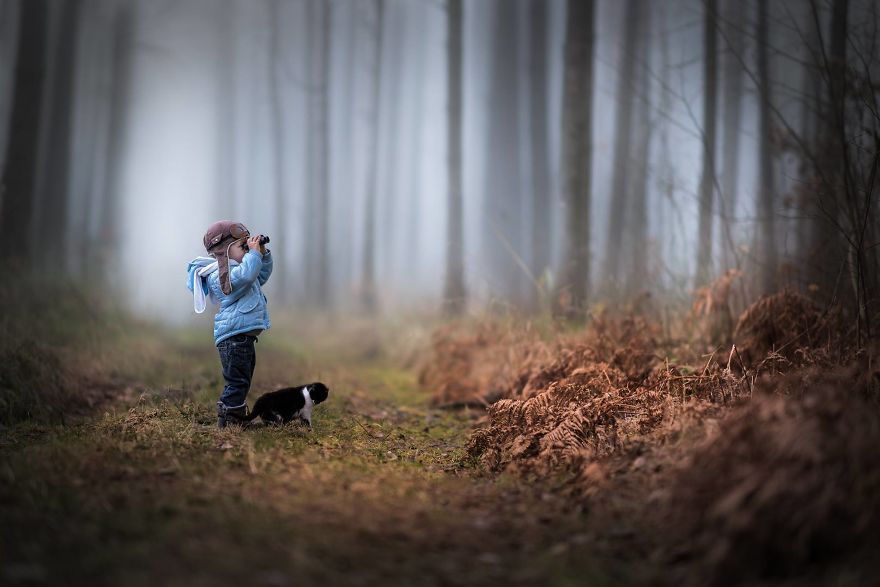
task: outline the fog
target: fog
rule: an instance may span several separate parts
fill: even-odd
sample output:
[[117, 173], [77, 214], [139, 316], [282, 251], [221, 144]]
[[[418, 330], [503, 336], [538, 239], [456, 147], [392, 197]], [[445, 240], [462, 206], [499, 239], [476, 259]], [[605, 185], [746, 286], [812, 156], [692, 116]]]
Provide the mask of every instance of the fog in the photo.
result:
[[[43, 79], [35, 178], [25, 217], [29, 255], [44, 248], [53, 255], [34, 263], [120, 296], [137, 314], [178, 324], [194, 318], [184, 279], [187, 261], [205, 253], [200, 240], [208, 224], [219, 219], [241, 220], [253, 233], [269, 234], [277, 268], [265, 291], [273, 307], [348, 311], [363, 309], [371, 189], [375, 194], [375, 293], [378, 311], [441, 307], [448, 271], [450, 174], [449, 5], [441, 0], [129, 0], [14, 1], [0, 0], [0, 158], [8, 172], [23, 154], [15, 145], [16, 63], [22, 63], [24, 12], [41, 3], [45, 54], [38, 68]], [[823, 111], [814, 109], [810, 92], [827, 95], [828, 76], [815, 75], [815, 42], [830, 51], [832, 33], [810, 34], [832, 26], [832, 3], [767, 2], [770, 129], [762, 131], [756, 24], [763, 2], [641, 1], [594, 3], [590, 133], [581, 139], [591, 147], [588, 217], [582, 218], [591, 262], [583, 278], [592, 300], [622, 292], [631, 297], [642, 291], [688, 293], [699, 284], [700, 208], [706, 149], [706, 29], [715, 30], [718, 136], [712, 145], [709, 277], [714, 278], [733, 266], [754, 277], [771, 258], [774, 287], [816, 285], [808, 264], [817, 245], [816, 215], [800, 192], [809, 178], [809, 157], [791, 145], [790, 132], [815, 142]], [[564, 101], [568, 3], [562, 0], [463, 1], [461, 91], [463, 270], [469, 308], [497, 301], [525, 307], [550, 303], [563, 282], [566, 225]], [[622, 154], [627, 193], [636, 194], [639, 174], [644, 171], [644, 218], [638, 222], [625, 203], [619, 277], [607, 274], [611, 207], [623, 200], [613, 184], [621, 112], [632, 97], [631, 148]], [[857, 75], [877, 75], [877, 49], [868, 42], [879, 21], [873, 2], [849, 1], [847, 31]], [[759, 234], [760, 162], [764, 137], [772, 143], [772, 231]], [[68, 163], [61, 199], [53, 190], [57, 144], [69, 145], [60, 156]], [[318, 299], [313, 285], [326, 270], [330, 296]], [[8, 222], [13, 205], [7, 181], [1, 205]], [[640, 25], [636, 49], [626, 46], [628, 28]], [[64, 202], [60, 234], [50, 223], [60, 201]], [[733, 98], [738, 117], [732, 128], [724, 113]], [[551, 256], [540, 263], [532, 243], [542, 243]], [[65, 129], [56, 101], [68, 107], [71, 119]], [[637, 271], [638, 283], [622, 286], [626, 271]], [[728, 176], [735, 176], [735, 194], [725, 194]], [[732, 79], [739, 79], [741, 94], [727, 92]], [[46, 238], [60, 240], [59, 246], [43, 247]], [[540, 29], [534, 23], [536, 13], [547, 20]], [[535, 163], [546, 160], [546, 178]], [[748, 287], [764, 289], [756, 276]]]

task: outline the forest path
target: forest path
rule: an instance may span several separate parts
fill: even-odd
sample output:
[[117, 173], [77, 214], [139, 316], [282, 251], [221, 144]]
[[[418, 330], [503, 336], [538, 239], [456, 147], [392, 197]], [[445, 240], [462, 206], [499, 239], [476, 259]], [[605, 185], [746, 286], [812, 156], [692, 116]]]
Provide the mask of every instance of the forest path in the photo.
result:
[[432, 410], [412, 371], [395, 367], [379, 357], [351, 358], [340, 348], [325, 347], [321, 359], [306, 359], [295, 349], [260, 347], [255, 388], [250, 399], [299, 373], [317, 373], [332, 388], [329, 400], [315, 409], [313, 433], [296, 426], [217, 429], [212, 408], [218, 385], [214, 352], [186, 344], [165, 346], [159, 361], [182, 382], [180, 389], [152, 386], [142, 381], [129, 382], [128, 400], [111, 404], [94, 417], [69, 426], [22, 424], [0, 431], [0, 512], [5, 520], [0, 555], [0, 577], [5, 584], [59, 583], [140, 584], [369, 585], [380, 583], [415, 585], [480, 584], [607, 584], [608, 578], [591, 559], [594, 538], [584, 533], [583, 516], [541, 483], [481, 475], [467, 460], [464, 449], [472, 419], [467, 413]]

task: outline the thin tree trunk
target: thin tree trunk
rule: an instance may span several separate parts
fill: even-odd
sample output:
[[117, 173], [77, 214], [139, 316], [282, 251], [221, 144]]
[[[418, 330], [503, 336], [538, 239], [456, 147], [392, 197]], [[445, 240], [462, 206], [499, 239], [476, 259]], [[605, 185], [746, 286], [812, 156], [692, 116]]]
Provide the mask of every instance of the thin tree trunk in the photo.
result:
[[[807, 37], [806, 47], [809, 57], [803, 72], [801, 90], [803, 96], [800, 126], [800, 133], [806, 145], [817, 146], [821, 140], [819, 115], [821, 111], [822, 93], [822, 77], [820, 71], [820, 32], [810, 17], [809, 30]], [[813, 245], [813, 230], [816, 224], [812, 217], [815, 213], [814, 186], [818, 174], [811, 161], [811, 153], [803, 151], [800, 155], [800, 172], [802, 183], [799, 193], [798, 206], [805, 219], [798, 221], [797, 245], [796, 249], [800, 254], [800, 262], [805, 270], [804, 278], [808, 281], [815, 277], [811, 266], [815, 259], [815, 251], [811, 250]]]
[[775, 236], [773, 169], [773, 157], [770, 144], [770, 116], [771, 96], [767, 48], [768, 38], [768, 0], [760, 0], [758, 8], [757, 47], [757, 64], [760, 96], [758, 133], [759, 145], [759, 158], [758, 185], [760, 216], [759, 224], [761, 233], [760, 244], [761, 253], [760, 279], [762, 293], [768, 294], [776, 291], [777, 258]]
[[384, 0], [375, 0], [375, 40], [373, 60], [374, 64], [374, 81], [372, 91], [371, 111], [369, 115], [371, 144], [367, 169], [367, 190], [364, 222], [365, 224], [363, 254], [363, 275], [361, 293], [361, 301], [365, 311], [374, 312], [377, 306], [375, 287], [376, 225], [376, 215], [378, 188], [379, 115], [382, 73], [383, 25], [384, 15]]
[[638, 26], [642, 4], [639, 0], [627, 0], [623, 23], [623, 44], [620, 55], [616, 100], [615, 144], [608, 225], [607, 226], [603, 279], [612, 290], [619, 286], [620, 272], [620, 252], [622, 247], [625, 212], [629, 206], [628, 197], [628, 178], [630, 174], [631, 138], [632, 117], [635, 106], [635, 97], [632, 86], [635, 67], [638, 54], [636, 47], [639, 41]]
[[217, 64], [217, 113], [216, 175], [219, 215], [225, 218], [235, 218], [236, 186], [236, 97], [236, 89], [238, 81], [237, 70], [237, 3], [233, 0], [226, 0], [218, 14], [220, 20], [219, 57]]
[[[340, 77], [339, 95], [353, 98], [342, 100], [340, 123], [342, 141], [334, 147], [334, 164], [337, 170], [335, 173], [337, 193], [347, 195], [340, 200], [345, 201], [345, 197], [354, 198], [359, 186], [352, 171], [354, 165], [356, 116], [359, 109], [359, 101], [353, 96], [357, 95], [358, 33], [360, 28], [357, 16], [357, 5], [349, 2], [345, 4], [343, 14], [347, 15], [346, 25], [341, 35], [341, 42], [345, 45], [343, 73]], [[355, 222], [352, 206], [347, 206], [344, 215], [340, 220], [342, 227], [336, 234], [333, 240], [337, 253], [334, 258], [334, 269], [344, 284], [352, 283], [355, 278], [355, 266], [358, 262], [349, 253], [355, 246], [353, 235]]]
[[[405, 225], [406, 235], [404, 249], [408, 248], [405, 258], [409, 261], [408, 271], [417, 276], [423, 276], [425, 263], [422, 258], [422, 214], [423, 196], [421, 188], [422, 172], [422, 157], [424, 142], [422, 126], [424, 114], [425, 67], [427, 52], [425, 44], [417, 43], [415, 65], [415, 87], [412, 98], [413, 106], [411, 115], [412, 125], [411, 129], [413, 144], [411, 148], [409, 169], [406, 178], [406, 186], [405, 193], [409, 194], [410, 203]], [[415, 37], [420, 39], [425, 32], [426, 20], [424, 14], [419, 20], [419, 26]]]
[[384, 116], [379, 115], [385, 127], [380, 130], [384, 137], [381, 182], [381, 201], [377, 202], [378, 216], [377, 225], [384, 237], [376, 243], [377, 255], [381, 260], [382, 274], [393, 279], [399, 274], [395, 256], [400, 229], [398, 218], [400, 209], [398, 185], [397, 181], [400, 159], [400, 109], [401, 81], [403, 74], [404, 59], [403, 32], [406, 24], [400, 13], [404, 7], [387, 10], [387, 24], [384, 41], [388, 44], [384, 74], [387, 78], [387, 83], [383, 88], [385, 94], [380, 94], [380, 109], [384, 109]]
[[721, 174], [722, 179], [720, 199], [722, 240], [722, 262], [724, 271], [736, 265], [737, 255], [735, 249], [737, 236], [733, 232], [731, 224], [736, 214], [737, 203], [740, 124], [744, 78], [740, 61], [744, 58], [744, 46], [742, 30], [744, 9], [741, 3], [736, 0], [726, 0], [726, 23], [727, 52], [723, 62], [724, 87], [723, 110], [723, 158]]
[[520, 155], [519, 94], [517, 52], [518, 38], [517, 3], [509, 0], [499, 0], [493, 3], [495, 17], [492, 38], [491, 73], [489, 89], [488, 138], [483, 208], [485, 261], [491, 296], [503, 305], [508, 303], [522, 308], [526, 291], [524, 285], [525, 269], [522, 258], [522, 193], [519, 177], [519, 163]]
[[[659, 149], [657, 167], [662, 179], [660, 180], [663, 196], [657, 207], [657, 235], [658, 243], [662, 243], [655, 252], [660, 261], [665, 261], [666, 254], [673, 243], [672, 235], [676, 232], [672, 226], [672, 215], [670, 211], [673, 205], [675, 193], [675, 171], [671, 156], [669, 123], [665, 120], [660, 127]], [[660, 27], [659, 46], [661, 75], [667, 78], [671, 75], [671, 69], [669, 50], [669, 19], [662, 10], [660, 14], [664, 25]], [[664, 115], [670, 112], [671, 98], [671, 93], [668, 86], [662, 86], [658, 98], [659, 105], [658, 112]]]
[[79, 272], [87, 282], [100, 279], [101, 271], [99, 254], [105, 207], [102, 203], [107, 200], [107, 191], [110, 187], [108, 180], [108, 166], [115, 164], [110, 146], [112, 138], [111, 128], [116, 87], [113, 81], [116, 59], [114, 52], [120, 45], [118, 34], [118, 8], [106, 2], [88, 5], [91, 9], [88, 13], [98, 24], [89, 21], [91, 42], [88, 52], [89, 58], [84, 67], [95, 76], [89, 80], [88, 89], [84, 102], [86, 111], [80, 124], [89, 132], [79, 132], [80, 137], [89, 134], [90, 143], [79, 163], [84, 175], [78, 199], [83, 208], [81, 213], [82, 223], [79, 233], [71, 236], [71, 251], [80, 265]]
[[[820, 182], [814, 217], [813, 237], [814, 241], [812, 249], [817, 257], [812, 267], [812, 281], [817, 285], [820, 296], [827, 301], [831, 301], [836, 289], [838, 277], [846, 260], [842, 235], [837, 227], [840, 217], [839, 208], [843, 201], [839, 196], [843, 182], [842, 168], [843, 164], [841, 145], [838, 141], [838, 119], [842, 119], [843, 98], [845, 94], [843, 85], [845, 80], [843, 68], [846, 60], [846, 36], [847, 0], [834, 0], [832, 7], [830, 54], [821, 46], [823, 60], [822, 67], [829, 80], [825, 102], [821, 96], [818, 101], [826, 106], [818, 113], [819, 135], [819, 170]], [[820, 29], [818, 10], [815, 4], [811, 3], [816, 28]], [[842, 112], [838, 116], [838, 104]]]
[[18, 45], [10, 119], [9, 144], [0, 184], [0, 231], [9, 244], [3, 248], [0, 258], [8, 261], [17, 258], [22, 261], [30, 260], [30, 247], [28, 232], [33, 212], [32, 208], [37, 180], [37, 165], [46, 65], [46, 48], [48, 32], [48, 6], [46, 0], [29, 0], [21, 4]]
[[[287, 148], [285, 136], [285, 119], [282, 105], [283, 79], [281, 74], [282, 60], [281, 40], [283, 20], [281, 0], [269, 0], [268, 13], [270, 31], [268, 53], [266, 62], [268, 70], [267, 74], [270, 82], [269, 95], [270, 103], [274, 181], [274, 196], [273, 200], [275, 225], [272, 237], [272, 247], [283, 254], [285, 244], [286, 216], [285, 191], [286, 191], [285, 166], [287, 159]], [[282, 275], [282, 286], [277, 293], [280, 303], [287, 303], [290, 289]], [[311, 226], [311, 221], [306, 226]]]
[[640, 21], [640, 63], [637, 82], [637, 92], [642, 98], [639, 105], [634, 164], [634, 181], [630, 194], [632, 204], [631, 219], [628, 223], [629, 228], [626, 232], [629, 236], [627, 245], [629, 268], [626, 290], [628, 296], [636, 295], [639, 289], [645, 287], [648, 249], [648, 215], [647, 211], [648, 189], [648, 168], [652, 130], [651, 109], [651, 83], [649, 75], [651, 48], [647, 40], [650, 31], [651, 7], [647, 4], [643, 9]]
[[61, 12], [52, 74], [51, 94], [48, 101], [49, 112], [46, 118], [49, 128], [45, 135], [48, 140], [45, 165], [44, 197], [41, 198], [43, 212], [38, 219], [35, 242], [40, 244], [34, 250], [40, 250], [37, 261], [45, 268], [62, 266], [66, 241], [68, 201], [71, 172], [71, 162], [73, 101], [77, 46], [81, 4], [81, 0], [67, 0], [58, 7]]
[[93, 259], [92, 266], [96, 272], [95, 278], [103, 280], [112, 291], [113, 282], [107, 278], [114, 273], [118, 259], [116, 255], [120, 245], [119, 220], [119, 206], [124, 192], [123, 177], [123, 164], [128, 150], [129, 132], [129, 112], [132, 102], [132, 90], [133, 52], [135, 28], [135, 6], [127, 1], [114, 4], [114, 31], [111, 88], [112, 93], [110, 110], [105, 171], [105, 183], [98, 209], [100, 214], [98, 240], [91, 254]]
[[529, 4], [530, 48], [530, 123], [532, 154], [532, 275], [540, 281], [550, 264], [552, 230], [550, 213], [552, 202], [549, 186], [548, 120], [547, 115], [548, 104], [547, 85], [547, 30], [549, 18], [550, 4], [541, 0], [532, 0]]
[[330, 140], [329, 113], [330, 96], [329, 87], [331, 48], [331, 23], [330, 2], [322, 1], [321, 24], [322, 38], [318, 68], [319, 81], [317, 86], [319, 91], [316, 127], [316, 149], [318, 156], [317, 180], [319, 185], [313, 196], [317, 198], [317, 212], [318, 216], [316, 242], [317, 248], [315, 290], [315, 301], [324, 308], [332, 305], [329, 284], [329, 256], [328, 252], [330, 191], [330, 169], [329, 165], [330, 155], [329, 144]]
[[561, 273], [560, 287], [556, 297], [556, 310], [571, 317], [582, 317], [585, 313], [588, 292], [590, 265], [591, 136], [594, 26], [594, 0], [569, 0], [566, 29], [563, 112], [562, 158], [563, 162], [563, 192], [566, 206], [565, 261]]
[[464, 280], [463, 237], [462, 149], [462, 106], [463, 0], [448, 0], [448, 21], [449, 25], [447, 70], [448, 74], [448, 170], [449, 178], [446, 263], [446, 273], [444, 293], [444, 303], [446, 311], [452, 314], [459, 314], [464, 309], [466, 301]]
[[703, 113], [703, 161], [699, 191], [699, 217], [696, 274], [695, 283], [697, 287], [705, 285], [709, 280], [711, 271], [712, 251], [712, 216], [715, 178], [714, 153], [716, 141], [716, 111], [717, 77], [716, 30], [717, 0], [707, 0], [704, 18], [704, 77], [705, 93]]

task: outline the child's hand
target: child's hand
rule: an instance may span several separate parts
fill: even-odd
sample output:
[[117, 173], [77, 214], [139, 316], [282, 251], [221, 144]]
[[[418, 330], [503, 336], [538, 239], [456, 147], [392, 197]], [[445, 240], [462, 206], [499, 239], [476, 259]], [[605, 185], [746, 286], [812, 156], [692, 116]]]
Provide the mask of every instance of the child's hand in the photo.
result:
[[252, 236], [248, 238], [247, 243], [250, 250], [256, 251], [263, 255], [264, 252], [259, 242], [260, 238], [260, 234], [256, 236]]

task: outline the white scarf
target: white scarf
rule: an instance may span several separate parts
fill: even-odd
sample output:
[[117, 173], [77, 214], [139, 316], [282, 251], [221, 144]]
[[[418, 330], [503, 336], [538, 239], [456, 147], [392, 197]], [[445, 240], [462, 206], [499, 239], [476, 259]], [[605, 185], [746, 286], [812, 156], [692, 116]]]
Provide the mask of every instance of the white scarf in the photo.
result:
[[202, 280], [207, 280], [208, 276], [219, 268], [218, 262], [214, 259], [210, 257], [198, 257], [193, 262], [204, 266], [195, 272], [193, 280], [194, 280], [193, 287], [194, 311], [200, 314], [204, 312], [206, 308], [206, 297]]

